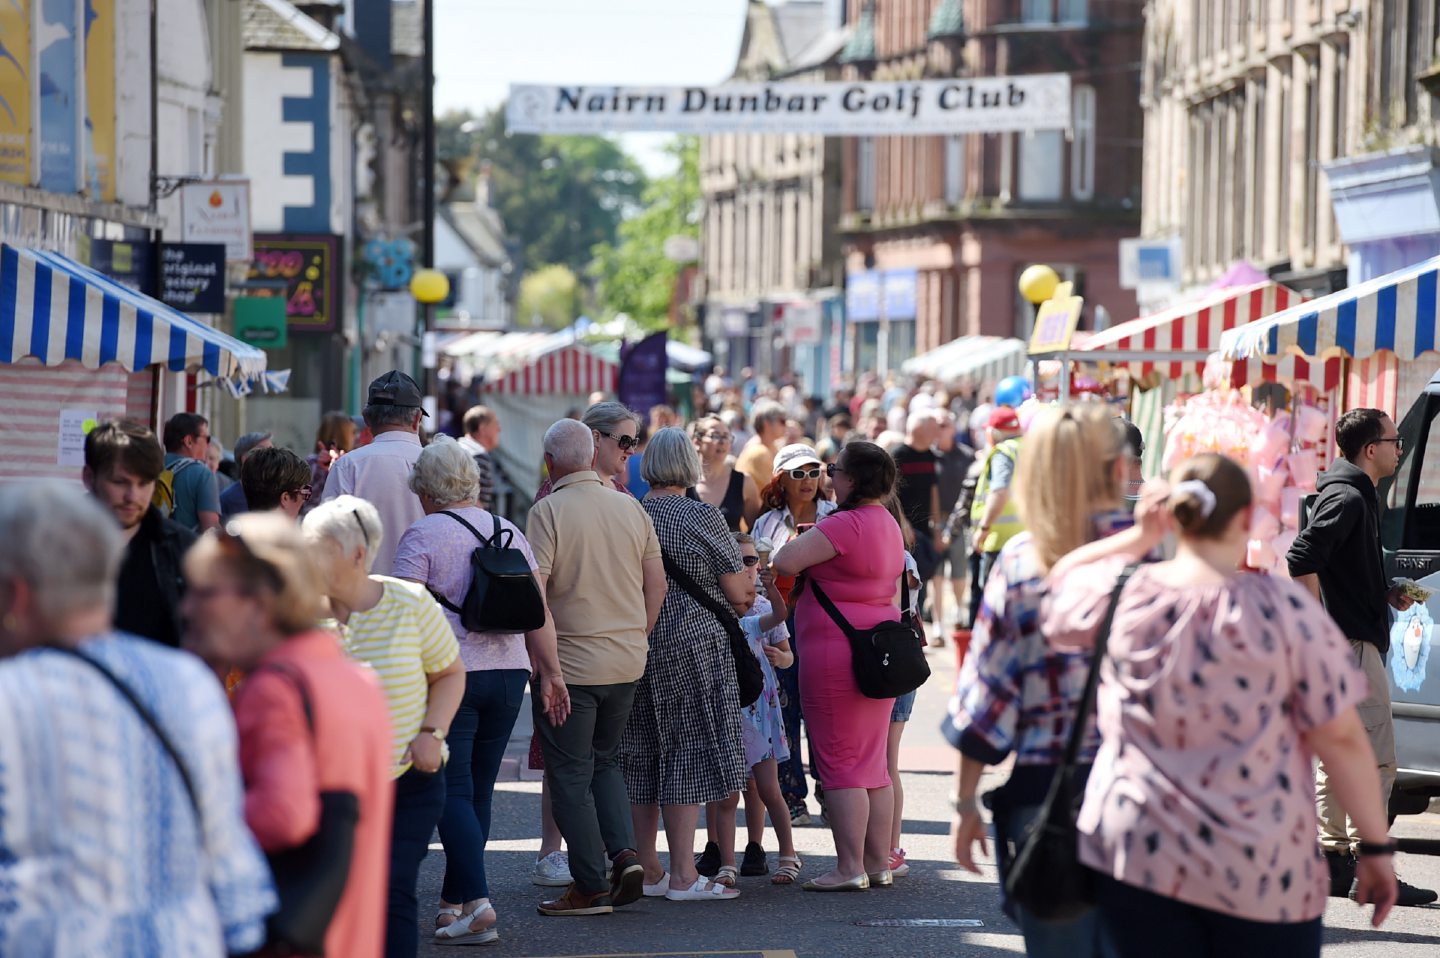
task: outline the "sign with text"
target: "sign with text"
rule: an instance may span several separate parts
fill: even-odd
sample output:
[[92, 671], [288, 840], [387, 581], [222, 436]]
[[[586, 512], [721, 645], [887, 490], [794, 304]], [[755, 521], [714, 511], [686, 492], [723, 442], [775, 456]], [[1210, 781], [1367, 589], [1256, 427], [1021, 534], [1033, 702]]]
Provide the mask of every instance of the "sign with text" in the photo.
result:
[[226, 248], [223, 244], [185, 244], [164, 244], [161, 253], [161, 271], [159, 297], [166, 304], [187, 313], [214, 314], [223, 313], [225, 308], [225, 270]]
[[1034, 74], [1017, 76], [910, 81], [730, 83], [712, 87], [559, 86], [512, 84], [507, 107], [507, 130], [520, 133], [601, 133], [647, 131], [712, 134], [728, 132], [839, 135], [891, 135], [1020, 132], [1069, 128], [1071, 124], [1070, 76], [1066, 74]]
[[249, 180], [217, 180], [188, 183], [180, 188], [182, 219], [182, 240], [187, 243], [219, 243], [226, 246], [228, 261], [245, 261], [251, 258], [251, 233]]
[[254, 239], [254, 255], [245, 286], [251, 296], [276, 296], [284, 298], [286, 314], [290, 327], [298, 331], [319, 332], [335, 329], [339, 307], [339, 237], [331, 234], [300, 235], [286, 234], [257, 234]]
[[1032, 356], [1066, 351], [1079, 322], [1084, 301], [1082, 297], [1073, 296], [1073, 283], [1063, 282], [1058, 285], [1052, 298], [1040, 303], [1027, 353]]
[[287, 325], [283, 302], [279, 298], [248, 296], [236, 298], [233, 304], [233, 315], [235, 336], [242, 341], [266, 349], [284, 349], [287, 344]]

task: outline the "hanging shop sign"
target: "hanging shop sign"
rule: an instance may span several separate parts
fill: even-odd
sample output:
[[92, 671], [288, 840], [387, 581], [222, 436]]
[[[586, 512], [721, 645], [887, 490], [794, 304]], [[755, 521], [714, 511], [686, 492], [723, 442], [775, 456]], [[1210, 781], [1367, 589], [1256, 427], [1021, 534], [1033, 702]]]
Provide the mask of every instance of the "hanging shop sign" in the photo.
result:
[[188, 243], [220, 243], [227, 247], [227, 260], [239, 262], [250, 259], [252, 242], [249, 180], [227, 179], [212, 181], [198, 181], [182, 185], [179, 190], [182, 215], [182, 240]]
[[1066, 74], [1035, 74], [1017, 76], [910, 81], [803, 83], [732, 83], [711, 87], [661, 87], [512, 85], [507, 106], [507, 129], [518, 133], [607, 133], [623, 131], [654, 131], [710, 134], [727, 132], [838, 135], [888, 135], [1021, 132], [1070, 128], [1071, 120], [1070, 77]]
[[159, 298], [168, 305], [187, 313], [208, 314], [224, 313], [225, 307], [225, 267], [226, 247], [221, 244], [166, 244], [161, 247], [161, 268]]
[[290, 327], [297, 331], [315, 332], [330, 331], [335, 328], [339, 307], [339, 237], [331, 234], [302, 235], [286, 234], [255, 234], [254, 253], [245, 287], [249, 295], [282, 297], [285, 301], [285, 313]]
[[266, 349], [284, 349], [288, 343], [286, 318], [283, 303], [278, 298], [259, 296], [243, 296], [233, 300], [233, 320], [236, 337], [242, 341]]

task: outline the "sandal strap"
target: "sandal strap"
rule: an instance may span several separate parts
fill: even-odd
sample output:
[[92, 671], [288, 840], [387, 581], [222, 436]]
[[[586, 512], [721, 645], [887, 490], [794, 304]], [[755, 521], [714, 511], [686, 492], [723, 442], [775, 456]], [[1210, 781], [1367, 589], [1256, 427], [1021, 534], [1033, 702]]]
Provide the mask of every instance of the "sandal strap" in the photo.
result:
[[444, 916], [453, 916], [457, 918], [465, 917], [463, 911], [459, 908], [439, 908], [436, 915], [437, 919]]

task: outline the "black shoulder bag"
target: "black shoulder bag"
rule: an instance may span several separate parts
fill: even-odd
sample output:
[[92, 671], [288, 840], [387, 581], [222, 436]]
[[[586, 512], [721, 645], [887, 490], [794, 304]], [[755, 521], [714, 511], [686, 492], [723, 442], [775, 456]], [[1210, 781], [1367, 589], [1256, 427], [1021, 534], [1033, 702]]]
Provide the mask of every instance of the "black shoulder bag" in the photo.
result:
[[[350, 791], [320, 791], [320, 819], [315, 833], [300, 846], [267, 855], [280, 901], [279, 909], [267, 919], [268, 939], [266, 954], [324, 956], [325, 936], [348, 881], [354, 848], [355, 832], [360, 814], [358, 797]], [[267, 665], [260, 670], [285, 676], [295, 687], [299, 695], [318, 758], [313, 711], [304, 679], [298, 672], [282, 665]]]
[[1065, 921], [1074, 919], [1092, 907], [1095, 899], [1095, 873], [1079, 862], [1077, 815], [1084, 791], [1084, 780], [1076, 763], [1094, 705], [1101, 667], [1121, 593], [1138, 566], [1132, 565], [1123, 570], [1110, 596], [1108, 608], [1097, 632], [1093, 657], [1063, 758], [1033, 825], [1023, 839], [1005, 879], [1005, 894], [1042, 921]]
[[447, 515], [470, 531], [481, 544], [471, 554], [471, 579], [461, 605], [457, 606], [433, 588], [429, 591], [440, 605], [459, 616], [463, 627], [472, 632], [514, 633], [535, 631], [545, 625], [545, 604], [533, 572], [523, 552], [513, 546], [514, 531], [502, 527], [498, 516], [492, 515], [494, 530], [489, 539], [455, 512], [443, 511]]
[[895, 698], [918, 689], [930, 677], [931, 671], [925, 656], [923, 639], [908, 611], [910, 593], [907, 575], [902, 574], [902, 611], [900, 620], [883, 622], [869, 629], [859, 630], [853, 628], [815, 580], [810, 579], [808, 586], [821, 606], [846, 636], [851, 646], [853, 672], [860, 692], [868, 698], [882, 699]]
[[688, 594], [709, 611], [714, 614], [726, 631], [735, 668], [741, 708], [748, 707], [758, 700], [764, 689], [764, 675], [758, 660], [751, 650], [738, 619], [733, 610], [720, 604], [662, 549], [662, 558], [667, 574]]

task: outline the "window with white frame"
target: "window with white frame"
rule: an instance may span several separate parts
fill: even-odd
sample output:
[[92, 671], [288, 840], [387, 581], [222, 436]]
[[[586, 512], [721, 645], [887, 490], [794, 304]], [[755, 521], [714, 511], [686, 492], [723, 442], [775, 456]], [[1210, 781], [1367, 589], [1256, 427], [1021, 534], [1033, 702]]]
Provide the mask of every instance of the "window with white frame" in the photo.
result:
[[1083, 201], [1091, 200], [1094, 194], [1096, 166], [1096, 96], [1094, 87], [1078, 84], [1073, 91], [1073, 108], [1072, 112], [1073, 138], [1071, 146], [1071, 169], [1070, 173], [1071, 195], [1073, 199]]
[[944, 195], [946, 203], [952, 205], [960, 203], [964, 198], [965, 158], [965, 135], [957, 134], [945, 138], [944, 163]]
[[1083, 24], [1088, 22], [1088, 0], [1022, 0], [1021, 9], [1021, 22], [1028, 24]]
[[856, 186], [856, 209], [860, 211], [870, 211], [874, 208], [876, 188], [875, 175], [875, 145], [873, 137], [860, 137], [857, 141]]
[[1053, 202], [1061, 199], [1064, 146], [1064, 136], [1061, 130], [1029, 131], [1017, 135], [1019, 149], [1018, 176], [1020, 201]]

